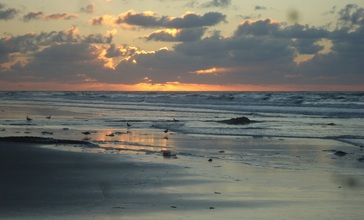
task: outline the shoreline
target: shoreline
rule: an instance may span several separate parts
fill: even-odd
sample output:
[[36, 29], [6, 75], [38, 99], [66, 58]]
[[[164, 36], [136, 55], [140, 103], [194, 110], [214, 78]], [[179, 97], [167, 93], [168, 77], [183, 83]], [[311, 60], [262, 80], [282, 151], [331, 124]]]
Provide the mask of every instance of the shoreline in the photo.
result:
[[[13, 219], [158, 219], [237, 219], [349, 219], [358, 220], [362, 218], [361, 205], [364, 201], [364, 175], [341, 174], [318, 169], [308, 170], [282, 169], [271, 167], [262, 167], [214, 158], [210, 163], [205, 157], [200, 158], [178, 155], [178, 159], [167, 159], [155, 154], [133, 155], [104, 152], [80, 152], [68, 151], [63, 145], [74, 147], [76, 143], [62, 143], [60, 147], [56, 142], [48, 143], [49, 147], [42, 143], [6, 142], [0, 139], [0, 180], [7, 180], [0, 183], [0, 218]], [[260, 139], [245, 143], [254, 147], [274, 143], [268, 139]], [[294, 140], [280, 140], [279, 145], [292, 147]], [[174, 137], [175, 141], [191, 141], [197, 145], [201, 143], [192, 138], [185, 140]]]

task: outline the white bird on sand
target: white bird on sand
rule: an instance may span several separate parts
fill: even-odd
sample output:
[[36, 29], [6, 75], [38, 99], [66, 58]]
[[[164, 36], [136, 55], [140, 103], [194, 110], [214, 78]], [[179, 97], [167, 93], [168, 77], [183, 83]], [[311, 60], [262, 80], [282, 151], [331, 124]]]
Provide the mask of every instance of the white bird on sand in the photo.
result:
[[162, 132], [167, 133], [168, 133], [168, 129], [166, 129]]
[[51, 119], [51, 115], [50, 115], [45, 118], [50, 119]]

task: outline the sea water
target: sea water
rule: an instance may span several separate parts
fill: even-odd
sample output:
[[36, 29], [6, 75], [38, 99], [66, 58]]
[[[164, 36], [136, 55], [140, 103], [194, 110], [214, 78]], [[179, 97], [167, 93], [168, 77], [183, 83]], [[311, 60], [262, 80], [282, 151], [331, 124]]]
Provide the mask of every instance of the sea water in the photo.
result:
[[[203, 155], [205, 151], [212, 149], [217, 152], [223, 143], [219, 145], [219, 140], [223, 139], [224, 143], [241, 138], [254, 138], [248, 139], [250, 143], [259, 142], [258, 138], [274, 138], [278, 139], [289, 138], [305, 138], [323, 140], [328, 140], [351, 145], [360, 149], [364, 147], [364, 92], [358, 92], [93, 92], [0, 92], [0, 136], [37, 136], [67, 139], [87, 139], [106, 149], [113, 149], [121, 146], [130, 151], [158, 152], [163, 148], [173, 148], [173, 139], [183, 135], [191, 137], [198, 137], [200, 149], [193, 149], [193, 144], [186, 141], [178, 149], [180, 155]], [[253, 123], [242, 125], [236, 125], [221, 123], [220, 121], [243, 116], [248, 117]], [[237, 152], [232, 152], [230, 156], [224, 157], [238, 159], [231, 156]], [[33, 121], [27, 121], [26, 116], [31, 117]], [[163, 133], [164, 129], [168, 129], [168, 133]], [[89, 131], [90, 135], [82, 134]], [[127, 127], [128, 122], [132, 127]], [[45, 118], [51, 115], [51, 119]], [[217, 147], [210, 143], [216, 143]]]

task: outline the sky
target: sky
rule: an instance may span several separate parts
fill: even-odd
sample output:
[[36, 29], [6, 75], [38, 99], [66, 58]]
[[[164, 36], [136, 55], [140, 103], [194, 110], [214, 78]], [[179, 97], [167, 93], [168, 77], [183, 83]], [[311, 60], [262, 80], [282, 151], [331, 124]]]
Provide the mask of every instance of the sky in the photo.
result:
[[25, 0], [0, 0], [0, 90], [91, 90], [114, 91], [364, 91], [364, 1], [359, 0], [346, 1], [338, 0], [319, 1], [315, 0], [163, 0]]

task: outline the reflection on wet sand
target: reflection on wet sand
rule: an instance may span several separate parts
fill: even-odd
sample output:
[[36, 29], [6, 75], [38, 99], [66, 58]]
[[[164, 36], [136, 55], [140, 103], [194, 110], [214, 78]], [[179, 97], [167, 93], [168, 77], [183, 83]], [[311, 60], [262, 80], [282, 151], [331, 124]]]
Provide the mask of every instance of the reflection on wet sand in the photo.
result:
[[[98, 143], [101, 147], [106, 148], [112, 148], [120, 150], [143, 151], [151, 151], [158, 152], [174, 147], [174, 142], [173, 138], [165, 138], [165, 134], [156, 132], [149, 131], [129, 130], [129, 128], [127, 132], [123, 132], [111, 130], [103, 130], [99, 131], [92, 136], [92, 140]], [[114, 134], [112, 136], [109, 134]]]

